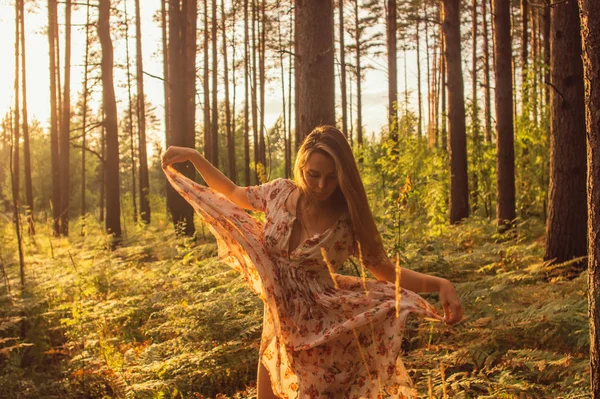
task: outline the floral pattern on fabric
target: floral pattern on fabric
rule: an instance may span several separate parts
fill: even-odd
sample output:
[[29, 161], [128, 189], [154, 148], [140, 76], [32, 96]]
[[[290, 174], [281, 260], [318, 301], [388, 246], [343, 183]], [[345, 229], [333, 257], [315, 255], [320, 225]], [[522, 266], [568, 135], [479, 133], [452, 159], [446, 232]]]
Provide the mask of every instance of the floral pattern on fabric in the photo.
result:
[[442, 319], [427, 301], [411, 291], [401, 289], [400, 316], [396, 317], [395, 285], [388, 282], [367, 279], [365, 284], [361, 278], [330, 273], [321, 254], [322, 247], [333, 269], [338, 270], [354, 250], [351, 219], [346, 212], [327, 230], [306, 239], [289, 252], [289, 241], [295, 218], [285, 207], [285, 200], [296, 186], [291, 180], [281, 179], [246, 189], [249, 204], [265, 213], [264, 223], [259, 222], [220, 193], [192, 181], [168, 166], [164, 171], [171, 184], [199, 213], [217, 239], [221, 259], [242, 274], [253, 291], [259, 295], [265, 305], [259, 358], [269, 373], [274, 393], [282, 399], [300, 398], [305, 399], [413, 398], [417, 396], [400, 356], [402, 337], [406, 320], [410, 313], [437, 319]]

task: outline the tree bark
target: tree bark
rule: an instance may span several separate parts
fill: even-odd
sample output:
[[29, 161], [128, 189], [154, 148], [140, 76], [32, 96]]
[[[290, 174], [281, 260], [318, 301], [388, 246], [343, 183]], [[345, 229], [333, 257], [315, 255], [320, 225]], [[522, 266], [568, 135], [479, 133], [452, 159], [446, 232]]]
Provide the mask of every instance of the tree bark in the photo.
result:
[[252, 60], [251, 104], [252, 118], [252, 124], [254, 156], [254, 169], [258, 183], [259, 181], [259, 164], [261, 164], [261, 156], [259, 134], [258, 104], [257, 81], [257, 57], [258, 47], [256, 37], [257, 36], [256, 31], [257, 16], [256, 5], [257, 0], [252, 0], [251, 4], [252, 10], [251, 32]]
[[[478, 58], [477, 47], [478, 29], [477, 6], [477, 0], [472, 0], [472, 58], [471, 62], [472, 74], [471, 78], [472, 92], [472, 120], [471, 122], [472, 136], [474, 160], [474, 164], [482, 163], [481, 154], [480, 124], [479, 122], [479, 110], [477, 94], [477, 62]], [[474, 213], [478, 210], [479, 188], [479, 184], [477, 168], [474, 168], [471, 175], [471, 205]]]
[[[235, 145], [234, 132], [231, 125], [231, 108], [229, 96], [229, 86], [228, 63], [227, 57], [226, 18], [224, 0], [221, 0], [222, 28], [223, 51], [224, 73], [225, 105], [225, 115], [226, 137], [227, 159], [227, 165], [228, 177], [234, 182], [236, 182], [235, 149]], [[234, 64], [232, 68], [236, 68]]]
[[61, 234], [66, 237], [68, 234], [70, 199], [70, 120], [71, 113], [70, 98], [71, 37], [71, 0], [66, 0], [65, 9], [65, 53], [63, 98], [62, 105], [61, 131], [59, 141], [60, 148], [61, 178], [61, 219], [60, 223], [61, 229]]
[[483, 47], [483, 57], [484, 79], [484, 110], [485, 130], [484, 135], [486, 144], [492, 142], [491, 111], [491, 87], [490, 74], [489, 39], [489, 34], [487, 8], [488, 0], [482, 0], [482, 25]]
[[22, 106], [24, 153], [24, 164], [25, 186], [27, 207], [26, 211], [27, 215], [28, 228], [28, 232], [31, 236], [35, 234], [35, 226], [33, 200], [32, 178], [31, 169], [31, 158], [30, 141], [28, 123], [27, 92], [25, 36], [24, 9], [24, 0], [19, 0], [20, 26], [21, 57], [22, 87]]
[[331, 1], [321, 0], [297, 0], [295, 6], [295, 55], [296, 119], [296, 133], [299, 140], [296, 145], [299, 146], [304, 137], [310, 133], [314, 127], [320, 124], [335, 125], [334, 92], [334, 60], [333, 5]]
[[550, 140], [550, 170], [548, 216], [546, 227], [546, 236], [545, 260], [564, 262], [580, 256], [585, 256], [587, 252], [586, 237], [586, 141], [585, 111], [583, 77], [583, 67], [581, 59], [581, 44], [579, 11], [577, 2], [568, 2], [551, 11], [551, 50], [552, 55], [550, 67], [552, 91], [551, 96]]
[[[265, 98], [265, 64], [266, 42], [266, 37], [265, 33], [266, 29], [265, 24], [266, 20], [265, 15], [265, 0], [260, 0], [260, 8], [261, 14], [260, 19], [260, 23], [258, 23], [260, 36], [259, 41], [259, 49], [258, 53], [259, 57], [259, 84], [260, 88], [259, 95], [260, 112], [259, 131], [259, 144], [261, 162], [264, 166], [265, 170], [267, 170], [265, 131], [266, 129], [264, 120], [265, 112], [264, 108]], [[269, 168], [268, 166], [269, 173], [266, 175], [270, 175], [271, 166], [269, 161]]]
[[11, 177], [14, 184], [13, 199], [16, 207], [15, 214], [18, 218], [21, 199], [20, 198], [20, 151], [19, 147], [20, 139], [20, 111], [19, 88], [19, 76], [20, 54], [19, 48], [20, 42], [20, 28], [19, 19], [20, 11], [19, 0], [15, 0], [15, 18], [14, 22], [15, 26], [14, 57], [14, 64], [15, 68], [14, 77], [14, 108], [13, 131], [13, 138], [14, 138], [12, 150], [12, 169], [14, 172]]
[[209, 80], [210, 76], [209, 67], [209, 36], [208, 13], [208, 0], [204, 0], [204, 55], [203, 59], [204, 63], [203, 77], [204, 93], [204, 105], [203, 109], [204, 119], [204, 151], [206, 159], [210, 162], [213, 163], [212, 146], [211, 113], [210, 96], [210, 85]]
[[[362, 29], [359, 25], [359, 9], [358, 0], [354, 0], [355, 22], [355, 46], [356, 68], [356, 85], [357, 91], [356, 95], [357, 109], [357, 143], [359, 147], [363, 144], [362, 110], [362, 79], [361, 56], [361, 33]], [[359, 162], [363, 161], [362, 155], [359, 155]]]
[[56, 45], [57, 38], [56, 25], [57, 4], [56, 0], [48, 0], [48, 29], [49, 51], [49, 60], [50, 66], [49, 70], [50, 78], [50, 117], [51, 151], [52, 183], [53, 187], [52, 198], [53, 222], [53, 232], [55, 236], [59, 236], [61, 232], [59, 224], [61, 211], [61, 201], [60, 186], [61, 182], [60, 175], [60, 159], [59, 148], [58, 117], [59, 113], [57, 104], [58, 92], [57, 84]]
[[212, 0], [212, 7], [211, 31], [212, 53], [212, 99], [211, 134], [211, 150], [212, 162], [215, 167], [219, 168], [219, 137], [218, 130], [219, 126], [218, 115], [218, 62], [217, 39], [218, 34], [217, 25], [217, 4], [216, 0]]
[[[388, 69], [388, 126], [390, 137], [393, 141], [397, 141], [398, 137], [397, 94], [397, 42], [396, 38], [397, 28], [397, 9], [396, 0], [387, 0], [386, 28], [387, 34], [387, 47]], [[343, 33], [343, 21], [340, 19], [340, 28]]]
[[497, 221], [499, 228], [503, 230], [511, 226], [516, 216], [515, 209], [515, 181], [514, 158], [513, 88], [510, 24], [510, 4], [504, 0], [493, 0], [494, 30], [495, 76], [496, 87], [495, 91], [497, 142], [496, 140], [497, 156]]
[[[133, 220], [136, 225], [138, 218], [136, 188], [136, 166], [135, 149], [133, 127], [133, 116], [131, 88], [131, 76], [130, 67], [131, 61], [129, 53], [129, 21], [127, 9], [127, 3], [125, 0], [124, 5], [124, 17], [126, 25], [125, 31], [126, 53], [126, 69], [127, 79], [128, 101], [128, 109], [127, 115], [130, 144], [131, 163], [132, 181], [132, 190]], [[139, 76], [135, 77], [139, 79]]]
[[416, 26], [415, 34], [416, 50], [417, 81], [417, 98], [418, 114], [417, 135], [420, 139], [423, 135], [423, 130], [422, 125], [423, 121], [422, 110], [422, 102], [421, 79], [421, 70], [420, 53], [421, 55], [420, 46], [420, 17], [417, 11], [417, 15], [415, 20]]
[[246, 186], [250, 186], [250, 151], [249, 136], [250, 132], [249, 125], [249, 75], [250, 71], [249, 60], [249, 48], [248, 44], [249, 40], [248, 17], [248, 0], [244, 0], [244, 89], [245, 87], [244, 94], [244, 181]]
[[[348, 139], [348, 120], [347, 109], [348, 105], [347, 96], [347, 84], [346, 71], [345, 50], [344, 7], [344, 0], [338, 0], [339, 24], [340, 57], [341, 98], [342, 114], [342, 132]], [[388, 0], [392, 2], [396, 0]], [[390, 7], [388, 3], [388, 8]]]
[[521, 68], [521, 92], [522, 112], [526, 111], [529, 99], [527, 78], [528, 68], [528, 23], [529, 13], [528, 0], [520, 0], [521, 10]]
[[105, 226], [108, 234], [113, 235], [114, 239], [119, 240], [121, 236], [120, 209], [119, 164], [119, 148], [117, 124], [117, 112], [113, 81], [113, 47], [110, 35], [110, 12], [111, 4], [110, 0], [99, 0], [98, 34], [102, 49], [102, 59], [101, 64], [102, 78], [104, 118], [104, 125], [106, 129], [106, 212]]
[[579, 0], [581, 21], [582, 51], [583, 58], [587, 136], [587, 195], [588, 217], [587, 223], [588, 257], [588, 304], [590, 323], [590, 338], [591, 394], [594, 399], [600, 398], [600, 233], [600, 112], [600, 62], [600, 4], [594, 0]]
[[143, 223], [149, 224], [151, 220], [151, 212], [149, 198], [149, 180], [147, 154], [146, 131], [146, 120], [145, 99], [143, 67], [142, 42], [140, 4], [140, 0], [135, 0], [136, 24], [136, 61], [137, 103], [138, 147], [139, 171], [139, 185], [140, 215]]
[[450, 223], [457, 223], [469, 216], [469, 198], [466, 147], [466, 135], [464, 93], [464, 87], [462, 75], [461, 53], [460, 18], [459, 0], [444, 0], [442, 4], [443, 8], [443, 30], [445, 38], [445, 53], [448, 71], [448, 94], [449, 98], [448, 123], [449, 156], [450, 160]]
[[[89, 61], [90, 39], [89, 31], [90, 21], [90, 0], [87, 0], [86, 5], [86, 21], [85, 32], [86, 30], [85, 41], [84, 74], [83, 81], [83, 95], [82, 118], [82, 142], [81, 165], [81, 217], [83, 218], [86, 213], [86, 156], [87, 124], [88, 92], [88, 65]], [[84, 234], [83, 225], [82, 227], [82, 235]]]

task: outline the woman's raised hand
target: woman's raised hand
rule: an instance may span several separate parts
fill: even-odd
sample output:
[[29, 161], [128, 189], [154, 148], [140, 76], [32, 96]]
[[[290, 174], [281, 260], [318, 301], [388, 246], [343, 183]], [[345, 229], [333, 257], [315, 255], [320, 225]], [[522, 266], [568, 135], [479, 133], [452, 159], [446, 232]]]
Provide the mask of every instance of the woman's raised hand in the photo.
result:
[[165, 152], [162, 156], [161, 160], [162, 168], [170, 165], [176, 163], [184, 162], [190, 160], [199, 155], [198, 151], [192, 148], [175, 146], [169, 146]]

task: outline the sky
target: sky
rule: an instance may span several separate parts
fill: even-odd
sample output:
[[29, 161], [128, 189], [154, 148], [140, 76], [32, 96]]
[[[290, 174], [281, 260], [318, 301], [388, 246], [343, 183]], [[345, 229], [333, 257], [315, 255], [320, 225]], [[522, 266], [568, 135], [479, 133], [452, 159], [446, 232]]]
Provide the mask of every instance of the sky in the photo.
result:
[[[27, 93], [29, 120], [37, 119], [43, 126], [47, 126], [49, 117], [49, 74], [48, 41], [46, 33], [47, 23], [47, 3], [39, 1], [40, 5], [26, 4], [26, 19]], [[386, 58], [382, 56], [368, 61], [377, 67], [366, 72], [363, 84], [363, 122], [367, 135], [378, 131], [386, 124], [387, 114], [387, 93]], [[0, 63], [0, 113], [2, 117], [14, 104], [14, 0], [0, 0], [0, 54], [4, 54], [4, 62]], [[160, 8], [160, 0], [144, 0], [141, 7], [144, 67], [145, 71], [152, 75], [162, 76], [162, 34], [159, 24], [153, 20], [153, 16]], [[80, 7], [72, 14], [72, 36], [71, 105], [75, 104], [78, 92], [82, 92], [83, 65], [85, 46], [85, 32], [82, 26], [85, 22], [85, 7]], [[282, 113], [280, 81], [276, 80], [268, 85], [265, 97], [265, 123], [268, 129]], [[156, 106], [158, 117], [162, 120], [164, 113], [164, 94], [162, 81], [146, 75], [144, 79], [145, 92], [150, 102]], [[125, 111], [127, 94], [126, 87], [126, 74], [124, 70], [115, 68], [115, 87], [117, 99], [122, 101], [118, 106], [120, 114]], [[416, 87], [415, 54], [409, 53], [407, 62], [409, 66], [408, 79], [415, 98]], [[130, 43], [130, 56], [132, 60], [132, 73], [135, 73], [135, 25], [129, 27]], [[124, 62], [125, 58], [124, 39], [122, 43], [115, 42], [115, 60]], [[402, 74], [403, 60], [398, 58], [399, 76], [399, 94], [405, 90]], [[64, 5], [59, 3], [59, 25], [64, 22]], [[128, 13], [134, 17], [134, 0], [127, 0]], [[238, 82], [238, 102], [243, 96], [243, 80]], [[64, 60], [64, 36], [61, 34], [61, 67]], [[339, 104], [340, 83], [336, 82], [336, 95]], [[202, 113], [197, 111], [196, 120], [201, 120]], [[111, 20], [111, 24], [116, 24], [114, 15]], [[196, 62], [201, 65], [200, 53]], [[338, 104], [337, 115], [342, 114]], [[426, 95], [425, 83], [423, 81], [424, 95]], [[92, 34], [96, 34], [94, 26]]]

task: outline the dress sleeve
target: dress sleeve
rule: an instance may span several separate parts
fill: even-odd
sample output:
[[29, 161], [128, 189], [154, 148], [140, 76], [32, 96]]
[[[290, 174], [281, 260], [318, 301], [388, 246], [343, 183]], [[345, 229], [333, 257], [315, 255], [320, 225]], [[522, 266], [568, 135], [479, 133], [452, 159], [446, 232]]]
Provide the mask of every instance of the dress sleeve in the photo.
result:
[[267, 208], [268, 203], [273, 200], [276, 199], [281, 190], [284, 179], [279, 178], [269, 182], [254, 186], [245, 187], [248, 201], [251, 206], [260, 211], [265, 212]]

